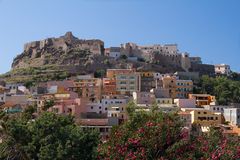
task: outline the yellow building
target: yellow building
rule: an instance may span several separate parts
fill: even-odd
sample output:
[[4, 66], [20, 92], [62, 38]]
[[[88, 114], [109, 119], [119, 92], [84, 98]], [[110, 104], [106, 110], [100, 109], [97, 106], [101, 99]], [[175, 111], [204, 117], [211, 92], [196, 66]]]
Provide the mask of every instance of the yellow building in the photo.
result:
[[202, 125], [200, 126], [204, 126], [206, 127], [214, 125], [221, 124], [222, 118], [221, 113], [217, 113], [207, 110], [201, 109], [203, 110], [193, 110], [190, 112], [191, 116], [191, 122], [194, 123]]
[[170, 90], [169, 91], [169, 96], [172, 98], [176, 98], [176, 77], [174, 76], [166, 76], [162, 78], [162, 88]]
[[195, 99], [196, 101], [196, 106], [212, 105], [216, 105], [215, 104], [216, 101], [215, 96], [212, 96], [208, 94], [189, 94], [189, 99]]
[[116, 77], [116, 89], [118, 94], [130, 95], [134, 92], [140, 91], [141, 84], [141, 80], [140, 73], [135, 72], [133, 73], [127, 73], [117, 74]]

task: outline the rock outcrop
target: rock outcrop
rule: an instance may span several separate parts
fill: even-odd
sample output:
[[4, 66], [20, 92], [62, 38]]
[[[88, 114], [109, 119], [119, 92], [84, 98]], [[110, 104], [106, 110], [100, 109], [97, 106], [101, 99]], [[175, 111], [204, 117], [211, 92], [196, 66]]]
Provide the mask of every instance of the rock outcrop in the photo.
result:
[[50, 38], [39, 41], [36, 41], [25, 44], [23, 53], [17, 56], [14, 60], [12, 64], [12, 69], [26, 68], [31, 67], [37, 67], [45, 65], [66, 65], [66, 66], [70, 65], [74, 66], [75, 65], [81, 65], [85, 63], [89, 63], [94, 55], [104, 55], [104, 42], [100, 40], [85, 40], [79, 39], [73, 36], [71, 32], [67, 32], [65, 35], [58, 38]]

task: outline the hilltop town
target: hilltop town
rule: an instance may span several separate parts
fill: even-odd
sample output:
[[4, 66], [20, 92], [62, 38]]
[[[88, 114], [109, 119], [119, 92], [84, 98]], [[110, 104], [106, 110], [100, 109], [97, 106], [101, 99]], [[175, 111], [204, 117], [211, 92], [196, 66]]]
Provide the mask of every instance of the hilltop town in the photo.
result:
[[[82, 40], [73, 36], [71, 32], [67, 32], [64, 36], [57, 38], [50, 38], [40, 41], [31, 42], [24, 45], [24, 51], [14, 59], [11, 71], [1, 76], [0, 91], [0, 106], [1, 110], [8, 114], [22, 113], [28, 106], [36, 106], [36, 111], [33, 115], [33, 120], [45, 112], [51, 112], [60, 115], [72, 115], [76, 124], [85, 129], [89, 128], [98, 130], [102, 138], [107, 138], [110, 134], [113, 126], [118, 126], [129, 120], [129, 116], [127, 109], [129, 103], [133, 103], [136, 108], [136, 112], [141, 111], [150, 112], [154, 105], [158, 111], [166, 113], [176, 113], [180, 118], [183, 123], [185, 129], [190, 132], [192, 128], [198, 126], [200, 132], [208, 132], [211, 127], [221, 128], [224, 134], [234, 136], [240, 136], [240, 110], [239, 87], [229, 87], [230, 83], [234, 85], [239, 86], [239, 75], [231, 71], [230, 65], [224, 64], [211, 65], [202, 63], [201, 57], [192, 57], [189, 53], [179, 51], [177, 44], [153, 45], [142, 46], [134, 43], [128, 43], [106, 48], [105, 49], [103, 40]], [[225, 92], [225, 88], [216, 87], [215, 85], [224, 86], [231, 92], [226, 95], [220, 94]]]

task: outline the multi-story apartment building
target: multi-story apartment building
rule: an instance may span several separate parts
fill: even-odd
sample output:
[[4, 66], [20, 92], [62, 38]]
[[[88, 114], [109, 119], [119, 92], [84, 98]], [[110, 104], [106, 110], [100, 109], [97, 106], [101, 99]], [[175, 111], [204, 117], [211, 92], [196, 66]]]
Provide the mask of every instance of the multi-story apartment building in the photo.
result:
[[133, 92], [133, 100], [135, 103], [136, 104], [139, 106], [143, 106], [147, 105], [145, 106], [150, 106], [154, 103], [156, 99], [155, 100], [155, 95], [153, 93], [149, 92]]
[[230, 65], [224, 64], [217, 64], [219, 65], [215, 65], [215, 74], [220, 75], [225, 75], [229, 76], [231, 72]]
[[155, 88], [157, 89], [153, 89], [149, 92], [152, 92], [155, 96], [157, 98], [169, 98], [170, 97], [169, 94], [169, 90], [164, 88]]
[[116, 87], [116, 79], [114, 78], [103, 78], [103, 83], [102, 94], [105, 95], [115, 95], [117, 94]]
[[83, 107], [81, 103], [81, 99], [77, 98], [76, 99], [72, 99], [68, 98], [70, 99], [59, 99], [54, 101], [55, 105], [50, 108], [47, 110], [58, 114], [69, 115], [75, 116], [75, 118], [79, 118], [79, 117], [82, 112], [81, 108]]
[[5, 87], [7, 89], [5, 90], [9, 90], [7, 91], [12, 94], [16, 94], [18, 91], [18, 87], [23, 86], [23, 84], [21, 83], [7, 83]]
[[102, 92], [101, 94], [102, 88], [102, 83], [101, 79], [97, 78], [93, 78], [93, 76], [91, 75], [86, 75], [82, 76], [78, 76], [76, 80], [74, 82], [74, 87], [70, 89], [78, 94], [80, 99], [81, 98], [87, 98], [92, 102], [99, 102], [101, 98]]
[[168, 89], [169, 92], [169, 96], [172, 98], [176, 98], [176, 86], [177, 88], [176, 83], [177, 77], [173, 76], [166, 76], [162, 78], [162, 88]]
[[116, 89], [118, 94], [120, 94], [131, 95], [133, 92], [140, 91], [141, 84], [141, 80], [140, 73], [135, 72], [133, 73], [127, 73], [117, 74], [116, 77]]
[[217, 105], [206, 105], [202, 107], [204, 107], [204, 108], [213, 112], [217, 112], [223, 114], [224, 113], [224, 109], [227, 108], [235, 108], [233, 106], [229, 106]]
[[196, 106], [204, 107], [202, 106], [206, 105], [215, 105], [216, 100], [215, 97], [216, 96], [212, 96], [208, 94], [189, 94], [189, 98], [192, 99], [192, 98], [196, 100]]
[[91, 115], [89, 116], [94, 115], [92, 116], [99, 114], [103, 114], [107, 113], [107, 108], [103, 107], [102, 103], [98, 102], [90, 102], [86, 104], [86, 109], [85, 107], [86, 111], [85, 113], [87, 116]]
[[207, 127], [209, 126], [221, 124], [222, 120], [221, 113], [218, 113], [203, 109], [201, 110], [193, 110], [190, 112], [191, 114], [192, 123], [201, 124], [199, 125]]
[[229, 123], [232, 125], [240, 126], [240, 108], [224, 108], [224, 115], [225, 121], [231, 122]]
[[126, 109], [126, 104], [122, 104], [118, 105], [120, 104], [115, 105], [117, 104], [108, 106], [108, 118], [112, 120], [117, 121], [118, 124], [120, 124], [127, 120], [128, 118], [127, 112]]
[[141, 91], [144, 92], [148, 92], [152, 89], [155, 88], [156, 84], [154, 77], [154, 76], [153, 72], [142, 72], [140, 73], [141, 77]]
[[182, 80], [178, 79], [177, 81], [176, 79], [176, 97], [179, 98], [188, 98], [188, 95], [192, 93], [193, 89], [193, 84], [192, 80]]

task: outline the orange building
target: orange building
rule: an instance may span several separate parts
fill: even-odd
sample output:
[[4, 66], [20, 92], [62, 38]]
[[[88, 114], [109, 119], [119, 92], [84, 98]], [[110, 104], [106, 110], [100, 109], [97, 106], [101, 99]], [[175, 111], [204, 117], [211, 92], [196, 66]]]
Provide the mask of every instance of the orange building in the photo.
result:
[[117, 74], [126, 74], [133, 73], [136, 71], [133, 69], [107, 69], [107, 74], [106, 72], [107, 78], [115, 78]]
[[196, 101], [196, 106], [212, 105], [216, 105], [215, 104], [216, 101], [215, 96], [212, 96], [208, 94], [189, 94], [189, 99], [195, 99]]
[[116, 89], [116, 79], [114, 78], [103, 78], [103, 89], [102, 91], [103, 95], [115, 95], [117, 94]]
[[102, 87], [102, 83], [101, 79], [97, 78], [93, 78], [93, 76], [89, 75], [85, 75], [87, 76], [78, 76], [77, 80], [74, 81], [74, 86], [71, 90], [79, 94], [79, 98], [87, 98], [92, 102], [96, 102], [100, 101], [102, 93], [101, 94]]

